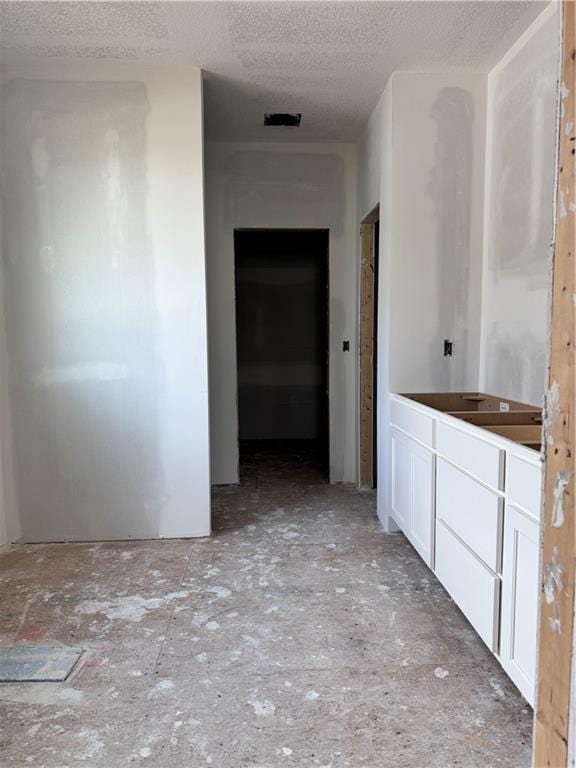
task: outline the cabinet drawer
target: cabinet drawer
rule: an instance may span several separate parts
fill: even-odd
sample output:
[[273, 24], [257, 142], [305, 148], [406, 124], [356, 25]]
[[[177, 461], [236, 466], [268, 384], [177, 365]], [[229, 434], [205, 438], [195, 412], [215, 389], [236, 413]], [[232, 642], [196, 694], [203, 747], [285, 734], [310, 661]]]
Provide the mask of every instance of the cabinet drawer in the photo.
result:
[[508, 454], [506, 478], [506, 489], [509, 502], [519, 507], [531, 515], [535, 520], [539, 521], [541, 516], [541, 497], [543, 470], [542, 463], [535, 464], [512, 454]]
[[501, 566], [500, 558], [502, 530], [503, 499], [467, 475], [439, 457], [437, 465], [436, 498], [436, 516], [441, 519], [494, 571], [499, 571]]
[[436, 527], [436, 575], [480, 636], [492, 651], [497, 652], [498, 636], [499, 580], [445, 525], [443, 521], [438, 521]]
[[504, 450], [469, 433], [442, 422], [438, 422], [437, 426], [436, 443], [438, 454], [445, 457], [495, 489], [502, 490], [503, 484]]
[[391, 404], [391, 423], [415, 439], [429, 447], [433, 447], [434, 423], [433, 418], [402, 402], [396, 399], [392, 399]]

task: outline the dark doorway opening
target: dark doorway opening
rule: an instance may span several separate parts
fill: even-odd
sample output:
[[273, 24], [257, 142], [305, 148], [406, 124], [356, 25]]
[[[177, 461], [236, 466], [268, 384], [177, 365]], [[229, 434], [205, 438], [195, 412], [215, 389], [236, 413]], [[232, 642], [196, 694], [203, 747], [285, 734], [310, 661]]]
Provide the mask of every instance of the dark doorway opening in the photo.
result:
[[329, 454], [328, 409], [328, 230], [235, 230], [236, 304], [240, 478], [243, 483], [258, 482], [312, 483], [328, 481]]

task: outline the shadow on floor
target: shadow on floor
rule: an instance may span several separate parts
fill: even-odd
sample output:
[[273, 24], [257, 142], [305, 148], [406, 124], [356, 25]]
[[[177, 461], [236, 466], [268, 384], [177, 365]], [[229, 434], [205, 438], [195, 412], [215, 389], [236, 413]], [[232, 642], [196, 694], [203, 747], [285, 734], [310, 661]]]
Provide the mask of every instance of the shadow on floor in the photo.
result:
[[240, 481], [242, 486], [259, 486], [268, 485], [279, 486], [293, 485], [308, 486], [328, 483], [329, 477], [327, 453], [324, 441], [308, 440], [261, 440], [257, 441], [240, 441]]

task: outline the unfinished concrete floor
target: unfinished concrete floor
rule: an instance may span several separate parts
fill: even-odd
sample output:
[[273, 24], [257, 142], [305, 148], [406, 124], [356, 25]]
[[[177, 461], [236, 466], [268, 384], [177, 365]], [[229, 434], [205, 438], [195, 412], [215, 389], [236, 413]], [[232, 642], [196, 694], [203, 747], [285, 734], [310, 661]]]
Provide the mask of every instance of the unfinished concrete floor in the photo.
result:
[[117, 768], [132, 764], [161, 768], [321, 766], [325, 768], [476, 768], [529, 766], [532, 712], [403, 536], [385, 536], [376, 520], [374, 495], [350, 487], [304, 482], [287, 465], [274, 477], [267, 463], [263, 478], [254, 463], [244, 486], [218, 489], [214, 495], [215, 534], [212, 540], [22, 546], [0, 556], [0, 638], [6, 644], [53, 640], [85, 647], [81, 663], [66, 683], [0, 684], [0, 766], [7, 767], [78, 768], [82, 766]]

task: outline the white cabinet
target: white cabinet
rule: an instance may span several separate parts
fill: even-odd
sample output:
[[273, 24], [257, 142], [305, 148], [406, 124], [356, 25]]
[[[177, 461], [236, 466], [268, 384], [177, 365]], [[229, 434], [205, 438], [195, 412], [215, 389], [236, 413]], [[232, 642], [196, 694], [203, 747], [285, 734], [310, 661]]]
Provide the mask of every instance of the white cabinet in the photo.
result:
[[408, 526], [407, 535], [413, 545], [429, 567], [433, 567], [434, 510], [435, 502], [435, 455], [426, 448], [409, 439], [408, 446], [409, 489]]
[[438, 520], [442, 520], [494, 573], [499, 572], [501, 564], [503, 498], [497, 493], [489, 489], [439, 456], [437, 462], [436, 493], [436, 515]]
[[470, 433], [469, 429], [464, 429], [442, 422], [438, 422], [436, 430], [436, 446], [438, 453], [474, 476], [487, 485], [495, 489], [502, 489], [503, 485], [505, 451], [497, 445], [474, 435]]
[[524, 511], [538, 522], [540, 518], [543, 473], [540, 458], [537, 453], [535, 459], [528, 459], [520, 455], [509, 454], [506, 469], [506, 489], [508, 500], [512, 505]]
[[539, 591], [539, 539], [542, 475], [542, 464], [538, 453], [501, 435], [454, 417], [448, 412], [440, 412], [414, 399], [392, 395], [390, 420], [392, 476], [390, 513], [407, 538], [440, 580], [480, 636], [497, 656], [509, 676], [530, 703], [534, 701]]
[[391, 433], [392, 483], [392, 511], [396, 522], [430, 568], [433, 564], [434, 510], [435, 484], [435, 457], [433, 452], [393, 427]]
[[443, 522], [438, 521], [436, 533], [436, 562], [435, 573], [480, 636], [493, 652], [497, 650], [498, 636], [498, 614], [500, 581], [497, 577]]
[[391, 432], [391, 503], [392, 513], [396, 522], [404, 532], [407, 528], [408, 492], [408, 467], [407, 448], [408, 438], [401, 432], [392, 427]]
[[539, 524], [512, 506], [507, 504], [505, 517], [502, 592], [500, 658], [504, 669], [529, 702], [533, 706], [536, 668], [539, 589]]
[[391, 407], [391, 423], [398, 428], [405, 434], [412, 436], [421, 443], [431, 448], [433, 447], [434, 435], [434, 419], [430, 416], [417, 409], [397, 400], [392, 400]]

